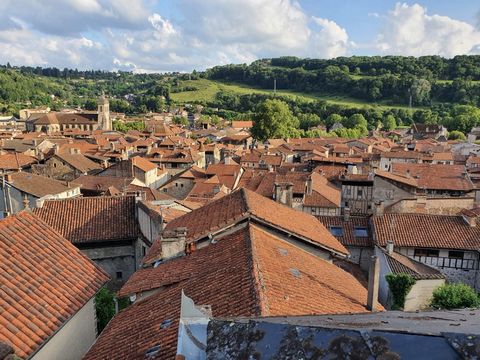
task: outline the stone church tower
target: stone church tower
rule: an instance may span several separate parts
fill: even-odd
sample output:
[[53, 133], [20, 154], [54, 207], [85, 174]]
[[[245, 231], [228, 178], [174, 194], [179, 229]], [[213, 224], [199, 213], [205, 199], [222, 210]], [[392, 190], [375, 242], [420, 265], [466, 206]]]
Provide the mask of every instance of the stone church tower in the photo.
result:
[[109, 106], [109, 102], [105, 95], [103, 94], [99, 97], [98, 102], [98, 129], [103, 130], [112, 130], [112, 122], [110, 116]]

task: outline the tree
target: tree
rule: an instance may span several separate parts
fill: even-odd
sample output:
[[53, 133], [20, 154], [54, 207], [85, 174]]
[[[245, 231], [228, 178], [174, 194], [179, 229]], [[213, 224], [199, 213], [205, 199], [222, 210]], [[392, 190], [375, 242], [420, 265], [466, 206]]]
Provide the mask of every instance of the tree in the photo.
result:
[[180, 116], [176, 116], [173, 118], [173, 122], [178, 125], [188, 126], [189, 125], [189, 121], [188, 118]]
[[298, 136], [299, 120], [294, 116], [285, 102], [275, 99], [268, 99], [258, 105], [254, 117], [254, 125], [252, 128], [252, 134], [255, 139], [262, 141], [264, 141], [270, 138], [286, 138]]
[[406, 297], [415, 283], [417, 282], [410, 274], [402, 273], [397, 274], [387, 274], [385, 277], [389, 285], [390, 292], [392, 293], [393, 298], [393, 302], [392, 309], [396, 310], [404, 308], [405, 302]]
[[386, 116], [383, 122], [383, 126], [384, 130], [389, 131], [395, 130], [397, 127], [396, 121], [394, 116], [390, 114]]
[[95, 110], [97, 110], [98, 106], [98, 102], [93, 99], [87, 99], [84, 104], [84, 109], [92, 111]]
[[348, 118], [348, 119], [344, 121], [344, 126], [351, 129], [354, 128], [365, 127], [365, 129], [368, 125], [368, 122], [362, 114], [357, 113], [352, 115]]
[[334, 124], [338, 122], [338, 123], [342, 123], [343, 122], [343, 118], [341, 115], [334, 113], [328, 116], [326, 120], [326, 126], [329, 128]]
[[102, 331], [115, 314], [115, 309], [114, 294], [107, 289], [103, 287], [98, 293], [95, 298], [96, 311], [97, 315], [97, 328], [99, 333]]
[[409, 105], [411, 108], [413, 104], [423, 104], [428, 101], [430, 97], [431, 85], [428, 80], [419, 78], [415, 78], [413, 81], [409, 91], [410, 96]]
[[449, 132], [448, 136], [448, 140], [456, 140], [465, 141], [466, 139], [466, 138], [465, 134], [460, 131], [456, 130], [452, 130], [454, 131]]
[[444, 309], [457, 309], [479, 307], [480, 305], [480, 298], [473, 288], [464, 284], [446, 284], [441, 286], [434, 291], [431, 306], [435, 308]]

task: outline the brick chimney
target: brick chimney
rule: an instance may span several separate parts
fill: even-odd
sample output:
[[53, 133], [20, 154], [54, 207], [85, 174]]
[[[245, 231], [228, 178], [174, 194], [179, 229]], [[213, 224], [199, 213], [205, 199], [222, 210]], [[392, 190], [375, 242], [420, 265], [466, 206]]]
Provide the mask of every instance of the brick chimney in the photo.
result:
[[165, 259], [181, 256], [185, 255], [186, 243], [187, 228], [183, 227], [178, 228], [164, 231], [161, 236], [162, 254], [162, 258]]
[[380, 274], [380, 267], [379, 258], [375, 255], [371, 257], [368, 278], [368, 286], [367, 305], [367, 309], [371, 311], [377, 311], [378, 305], [379, 278]]

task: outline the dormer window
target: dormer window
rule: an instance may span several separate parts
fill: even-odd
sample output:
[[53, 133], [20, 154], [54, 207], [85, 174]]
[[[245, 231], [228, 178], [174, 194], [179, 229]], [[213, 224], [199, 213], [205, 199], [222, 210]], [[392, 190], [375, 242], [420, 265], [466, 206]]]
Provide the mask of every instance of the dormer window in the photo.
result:
[[343, 227], [339, 226], [330, 226], [329, 229], [332, 235], [338, 237], [340, 237], [344, 235], [343, 232]]
[[368, 231], [367, 227], [355, 227], [354, 230], [355, 237], [368, 237]]

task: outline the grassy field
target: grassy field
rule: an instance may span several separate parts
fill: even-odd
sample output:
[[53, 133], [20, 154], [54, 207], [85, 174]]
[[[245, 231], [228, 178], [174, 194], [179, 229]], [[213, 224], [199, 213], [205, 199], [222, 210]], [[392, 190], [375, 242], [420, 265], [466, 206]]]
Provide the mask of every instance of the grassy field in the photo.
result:
[[[183, 104], [196, 101], [212, 101], [219, 91], [241, 95], [258, 93], [259, 94], [272, 94], [274, 90], [259, 89], [240, 84], [225, 83], [221, 82], [203, 79], [197, 80], [189, 80], [181, 81], [179, 87], [194, 87], [198, 89], [194, 91], [188, 91], [176, 93], [171, 93], [171, 96], [174, 101]], [[324, 94], [309, 93], [305, 93], [281, 90], [277, 90], [277, 94], [300, 99], [306, 101], [323, 100], [329, 103], [352, 107], [375, 107], [382, 110], [392, 108], [401, 108], [408, 109], [408, 106], [400, 105], [392, 105], [368, 103], [357, 99], [347, 97]]]

